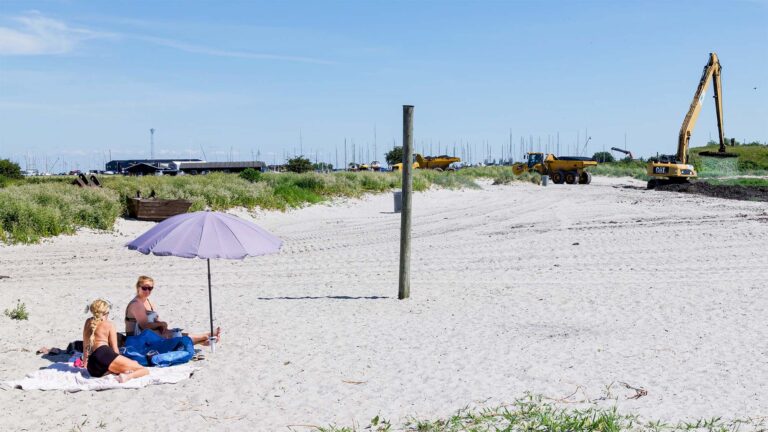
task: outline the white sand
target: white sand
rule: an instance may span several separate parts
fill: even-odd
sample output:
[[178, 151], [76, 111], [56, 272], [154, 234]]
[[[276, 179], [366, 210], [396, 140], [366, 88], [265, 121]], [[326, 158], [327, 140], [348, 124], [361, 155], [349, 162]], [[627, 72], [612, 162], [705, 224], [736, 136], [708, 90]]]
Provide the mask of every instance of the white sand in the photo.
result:
[[[499, 405], [532, 392], [556, 399], [578, 392], [568, 400], [599, 399], [611, 383], [622, 382], [648, 389], [648, 395], [636, 400], [625, 399], [635, 392], [613, 385], [610, 400], [597, 403], [651, 419], [676, 420], [716, 416], [741, 418], [768, 415], [768, 215], [766, 203], [735, 201], [643, 190], [643, 182], [598, 178], [589, 186], [486, 185], [483, 190], [435, 191], [415, 195], [411, 300], [396, 300], [400, 216], [392, 213], [391, 194], [282, 213], [259, 213], [256, 222], [285, 240], [281, 254], [239, 261], [212, 263], [216, 320], [225, 330], [222, 344], [190, 381], [136, 390], [79, 393], [0, 391], [4, 430], [67, 430], [88, 420], [83, 430], [95, 430], [102, 421], [108, 430], [287, 430], [286, 425], [364, 425], [377, 414], [396, 423], [409, 416], [436, 418], [468, 405]], [[16, 379], [50, 363], [33, 353], [38, 346], [61, 346], [79, 337], [87, 302], [101, 295], [114, 302], [119, 323], [138, 274], [154, 275], [158, 287], [152, 295], [162, 318], [189, 330], [208, 328], [205, 261], [140, 255], [121, 246], [151, 226], [150, 222], [120, 221], [115, 233], [84, 232], [32, 246], [0, 246], [0, 275], [12, 276], [0, 282], [0, 309], [13, 306], [18, 298], [28, 305], [30, 321], [17, 322], [0, 315], [0, 380]]]

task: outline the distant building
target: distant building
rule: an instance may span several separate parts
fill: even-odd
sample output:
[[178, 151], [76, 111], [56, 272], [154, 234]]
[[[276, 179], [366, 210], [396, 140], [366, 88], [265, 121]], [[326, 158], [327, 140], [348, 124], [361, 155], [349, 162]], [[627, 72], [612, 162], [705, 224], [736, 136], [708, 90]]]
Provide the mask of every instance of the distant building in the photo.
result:
[[267, 171], [267, 164], [261, 161], [242, 161], [238, 162], [234, 161], [235, 162], [182, 162], [178, 170], [186, 174], [205, 174], [211, 172], [219, 172], [238, 173], [248, 168], [252, 168], [256, 170], [264, 172]]
[[[124, 174], [140, 176], [147, 175], [155, 175], [164, 171], [170, 171], [156, 166], [145, 163], [137, 163], [126, 168], [121, 172]], [[178, 171], [172, 171], [174, 174]]]
[[144, 164], [156, 167], [164, 171], [178, 171], [180, 163], [189, 162], [205, 162], [199, 159], [137, 159], [133, 160], [113, 160], [105, 164], [105, 170], [117, 173], [122, 173], [129, 167], [138, 164]]

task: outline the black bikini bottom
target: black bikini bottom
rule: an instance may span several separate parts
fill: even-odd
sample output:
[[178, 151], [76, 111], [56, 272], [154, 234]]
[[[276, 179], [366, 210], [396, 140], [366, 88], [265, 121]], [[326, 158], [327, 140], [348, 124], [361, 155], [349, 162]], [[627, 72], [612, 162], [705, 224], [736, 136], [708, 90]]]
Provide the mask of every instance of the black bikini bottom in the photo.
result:
[[87, 370], [92, 377], [101, 377], [108, 373], [110, 365], [119, 355], [112, 350], [108, 345], [102, 345], [95, 350], [88, 358]]

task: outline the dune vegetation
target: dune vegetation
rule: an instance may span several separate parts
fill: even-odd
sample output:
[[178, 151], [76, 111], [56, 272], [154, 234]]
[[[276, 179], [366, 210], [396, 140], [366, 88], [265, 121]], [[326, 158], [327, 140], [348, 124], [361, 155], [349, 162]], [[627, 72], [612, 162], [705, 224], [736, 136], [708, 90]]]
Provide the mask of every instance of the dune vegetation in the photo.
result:
[[[153, 190], [158, 198], [192, 200], [191, 212], [204, 209], [223, 210], [236, 207], [284, 210], [344, 197], [355, 198], [368, 193], [381, 193], [401, 187], [401, 174], [394, 172], [344, 172], [310, 173], [259, 173], [243, 175], [216, 173], [203, 176], [149, 176], [139, 177], [101, 176], [102, 188], [78, 188], [71, 185], [72, 177], [38, 177], [24, 178], [3, 176], [0, 180], [0, 243], [34, 243], [43, 238], [73, 233], [80, 227], [109, 230], [119, 216], [126, 215], [128, 198], [136, 195], [149, 196]], [[477, 179], [490, 179], [495, 184], [522, 182], [541, 183], [538, 173], [525, 173], [516, 177], [509, 166], [469, 167], [455, 172], [442, 172], [431, 170], [414, 171], [413, 188], [418, 192], [434, 187], [451, 189], [478, 188]], [[692, 148], [692, 162], [696, 165], [701, 177], [711, 180], [718, 177], [750, 174], [765, 175], [768, 169], [768, 147], [751, 144], [729, 147], [728, 151], [738, 154], [740, 158], [718, 159], [698, 156], [698, 152], [717, 150], [716, 146]], [[595, 175], [621, 177], [626, 176], [647, 181], [646, 162], [642, 160], [621, 160], [600, 164], [589, 169]], [[748, 186], [765, 186], [766, 181], [758, 179], [737, 179], [728, 182]]]
[[118, 200], [118, 196], [113, 190], [96, 188], [79, 188], [58, 182], [43, 183], [17, 184], [0, 189], [0, 241], [7, 243], [37, 243], [41, 238], [74, 233], [78, 227], [87, 227], [99, 229], [110, 229], [116, 219], [122, 212], [122, 207]]
[[642, 160], [634, 160], [630, 161], [625, 159], [620, 161], [600, 163], [596, 166], [587, 169], [594, 175], [600, 175], [614, 177], [630, 177], [642, 180], [647, 180], [646, 167], [647, 162]]
[[[37, 177], [17, 179], [0, 186], [0, 243], [35, 243], [46, 237], [75, 233], [77, 228], [110, 229], [120, 215], [126, 215], [128, 198], [136, 196], [137, 192], [146, 197], [154, 191], [156, 197], [164, 199], [186, 199], [192, 201], [191, 211], [207, 209], [222, 210], [237, 207], [284, 210], [344, 197], [355, 198], [368, 193], [382, 193], [401, 187], [401, 174], [389, 172], [350, 172], [312, 173], [271, 173], [244, 175], [216, 173], [203, 176], [145, 176], [141, 177], [101, 176], [102, 188], [79, 188], [71, 185], [72, 177]], [[414, 171], [413, 191], [424, 191], [432, 187], [454, 189], [479, 187], [475, 180], [482, 178], [492, 179], [497, 185], [513, 181], [538, 182], [538, 174], [513, 175], [510, 167], [483, 167], [451, 172], [424, 170]]]

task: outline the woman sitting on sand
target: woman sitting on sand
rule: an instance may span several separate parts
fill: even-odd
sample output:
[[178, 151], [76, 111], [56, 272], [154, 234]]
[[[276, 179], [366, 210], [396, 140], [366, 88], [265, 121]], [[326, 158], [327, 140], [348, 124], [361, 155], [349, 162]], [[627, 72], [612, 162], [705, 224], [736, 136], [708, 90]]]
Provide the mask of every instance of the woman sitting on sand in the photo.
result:
[[[125, 318], [126, 335], [131, 336], [138, 335], [142, 330], [150, 329], [165, 338], [172, 338], [174, 333], [170, 331], [166, 322], [160, 320], [154, 305], [150, 302], [149, 297], [155, 287], [153, 278], [146, 276], [140, 276], [136, 284], [136, 295], [134, 299], [130, 301], [126, 309]], [[191, 338], [194, 344], [207, 344], [211, 333], [191, 334], [184, 333], [183, 335]], [[218, 343], [220, 340], [221, 328], [216, 328], [215, 336]]]
[[132, 379], [148, 375], [149, 371], [137, 362], [118, 354], [117, 337], [116, 329], [109, 319], [110, 304], [100, 299], [91, 303], [89, 309], [93, 316], [86, 320], [83, 330], [84, 351], [83, 356], [84, 365], [92, 377], [101, 377], [109, 373], [118, 375], [117, 380], [122, 383]]

